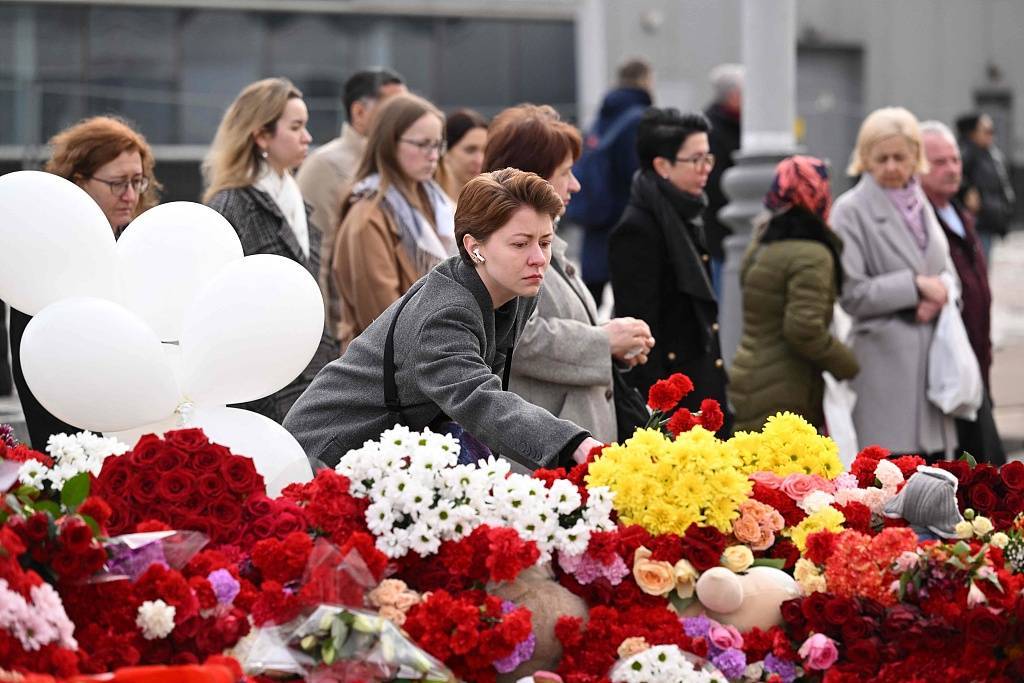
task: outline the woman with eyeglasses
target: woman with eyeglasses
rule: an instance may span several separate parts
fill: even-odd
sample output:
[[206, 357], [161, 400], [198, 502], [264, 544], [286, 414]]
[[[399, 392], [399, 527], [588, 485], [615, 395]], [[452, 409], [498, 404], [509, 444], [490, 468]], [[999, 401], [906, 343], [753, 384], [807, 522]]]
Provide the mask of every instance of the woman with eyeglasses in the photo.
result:
[[[300, 91], [286, 78], [269, 78], [251, 84], [242, 90], [224, 114], [202, 167], [206, 186], [203, 201], [226, 218], [238, 234], [245, 255], [270, 254], [292, 259], [306, 268], [315, 279], [318, 274], [321, 231], [309, 219], [309, 211], [292, 173], [305, 157], [312, 139], [307, 129], [308, 112]], [[238, 406], [264, 415], [279, 422], [322, 367], [337, 355], [337, 345], [325, 332], [317, 351], [305, 370], [284, 388], [266, 397]]]
[[[109, 221], [116, 239], [135, 217], [157, 203], [160, 186], [153, 174], [155, 162], [152, 152], [144, 137], [125, 121], [112, 116], [99, 116], [87, 119], [60, 132], [50, 140], [51, 156], [45, 167], [46, 171], [60, 176], [77, 184], [95, 201]], [[56, 418], [40, 405], [25, 382], [20, 360], [20, 346], [23, 333], [31, 317], [11, 308], [10, 329], [13, 375], [33, 448], [43, 451], [51, 434], [73, 433], [81, 430]]]
[[443, 114], [429, 102], [412, 94], [401, 94], [388, 99], [377, 111], [368, 135], [367, 145], [352, 189], [344, 204], [333, 256], [333, 277], [342, 301], [341, 352], [386, 309], [434, 266], [457, 252], [454, 228], [454, 206], [433, 176], [446, 149]]
[[726, 391], [727, 378], [719, 342], [718, 305], [712, 285], [709, 254], [700, 217], [708, 202], [704, 190], [715, 161], [709, 146], [707, 119], [700, 113], [683, 114], [673, 108], [651, 108], [642, 116], [637, 128], [637, 151], [641, 169], [634, 177], [628, 206], [610, 236], [609, 261], [616, 316], [637, 318], [646, 321], [657, 343], [648, 357], [648, 362], [633, 369], [626, 377], [645, 394], [655, 381], [678, 372], [688, 375], [696, 388], [683, 401], [683, 406], [697, 411], [703, 398], [716, 398], [727, 415], [721, 434], [731, 432], [731, 416], [727, 410]]

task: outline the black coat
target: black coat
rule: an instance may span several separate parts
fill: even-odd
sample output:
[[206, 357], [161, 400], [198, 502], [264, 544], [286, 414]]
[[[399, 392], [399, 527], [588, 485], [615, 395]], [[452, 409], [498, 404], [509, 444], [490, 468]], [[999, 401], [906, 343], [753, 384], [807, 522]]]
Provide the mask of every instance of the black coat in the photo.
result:
[[981, 206], [977, 216], [976, 228], [978, 232], [1003, 236], [1007, 234], [1014, 211], [1014, 193], [1002, 155], [996, 148], [984, 149], [967, 139], [962, 146], [964, 189], [972, 187], [979, 193]]
[[724, 258], [723, 243], [724, 238], [733, 232], [729, 227], [719, 222], [717, 215], [720, 209], [729, 202], [721, 188], [721, 177], [727, 169], [734, 165], [733, 153], [740, 148], [741, 138], [740, 121], [736, 116], [726, 111], [719, 104], [713, 104], [704, 112], [712, 126], [709, 135], [710, 152], [715, 155], [716, 160], [711, 172], [705, 189], [708, 199], [708, 206], [704, 213], [704, 223], [708, 248], [713, 257], [720, 260]]
[[700, 214], [704, 206], [703, 198], [681, 193], [648, 169], [636, 175], [630, 201], [620, 221], [611, 233], [609, 255], [616, 316], [630, 316], [647, 322], [656, 341], [646, 364], [638, 366], [627, 374], [627, 380], [645, 394], [654, 382], [677, 372], [688, 374], [696, 389], [683, 401], [686, 407], [696, 411], [703, 398], [717, 398], [727, 415], [725, 433], [732, 429], [726, 401], [727, 376], [721, 354], [718, 330], [718, 307], [710, 280], [709, 254], [704, 242]]
[[[298, 262], [308, 270], [314, 279], [318, 277], [321, 233], [311, 221], [309, 225], [309, 257], [304, 255], [289, 224], [270, 196], [252, 186], [221, 190], [211, 198], [207, 205], [223, 215], [234, 228], [239, 237], [245, 255], [270, 254], [282, 256]], [[262, 414], [280, 423], [296, 400], [309, 385], [320, 369], [340, 355], [337, 341], [330, 337], [325, 328], [321, 341], [311, 361], [300, 375], [285, 387], [267, 397], [235, 406]], [[307, 205], [307, 218], [311, 208]]]

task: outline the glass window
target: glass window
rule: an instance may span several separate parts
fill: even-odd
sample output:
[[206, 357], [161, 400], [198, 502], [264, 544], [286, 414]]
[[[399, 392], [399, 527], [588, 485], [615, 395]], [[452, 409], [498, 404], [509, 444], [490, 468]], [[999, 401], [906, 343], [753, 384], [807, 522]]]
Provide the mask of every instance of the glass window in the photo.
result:
[[14, 144], [20, 141], [16, 139], [18, 132], [16, 128], [15, 101], [17, 97], [25, 97], [14, 70], [15, 60], [15, 26], [17, 19], [18, 8], [10, 7], [0, 7], [0, 144]]
[[246, 12], [197, 10], [185, 12], [180, 25], [181, 82], [180, 141], [185, 144], [206, 145], [211, 142], [224, 112], [244, 86], [262, 77], [262, 47], [265, 34], [264, 24], [258, 15]]
[[441, 50], [440, 67], [442, 78], [440, 87], [436, 92], [437, 102], [446, 109], [462, 106], [466, 106], [489, 112], [512, 104], [512, 70], [515, 62], [510, 30], [513, 22], [500, 20], [444, 19], [438, 41]]
[[576, 120], [576, 112], [574, 26], [572, 22], [522, 21], [514, 28], [514, 52], [519, 66], [514, 70], [516, 78], [512, 102], [528, 101], [553, 105], [567, 120]]
[[88, 7], [58, 7], [42, 9], [35, 7], [35, 29], [37, 82], [41, 91], [42, 125], [43, 138], [48, 138], [86, 116], [85, 97], [85, 64]]

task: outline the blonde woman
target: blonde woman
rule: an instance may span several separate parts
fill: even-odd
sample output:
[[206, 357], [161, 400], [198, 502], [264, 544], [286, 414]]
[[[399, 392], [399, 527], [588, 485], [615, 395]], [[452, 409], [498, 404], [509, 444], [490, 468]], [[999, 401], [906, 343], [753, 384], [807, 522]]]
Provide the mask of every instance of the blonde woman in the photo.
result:
[[433, 178], [440, 158], [445, 152], [444, 115], [429, 102], [415, 95], [401, 94], [388, 99], [377, 111], [353, 188], [342, 210], [342, 219], [335, 245], [332, 276], [342, 301], [341, 345], [343, 349], [417, 280], [439, 263], [456, 252], [452, 203]]
[[[310, 223], [308, 211], [291, 171], [304, 160], [312, 138], [307, 129], [308, 112], [300, 91], [286, 78], [268, 78], [245, 87], [225, 113], [203, 165], [206, 188], [203, 199], [206, 204], [223, 215], [236, 230], [246, 255], [261, 253], [279, 255], [299, 262], [316, 278], [319, 266], [320, 231]], [[285, 388], [269, 396], [242, 406], [280, 422], [319, 369], [337, 355], [337, 347], [325, 336], [315, 356], [304, 372]]]
[[944, 415], [926, 396], [928, 355], [937, 317], [948, 296], [947, 283], [956, 279], [946, 239], [916, 176], [928, 169], [917, 119], [905, 108], [891, 107], [873, 111], [862, 124], [848, 174], [862, 176], [857, 185], [836, 200], [830, 222], [843, 241], [842, 265], [845, 276], [841, 305], [853, 317], [852, 348], [862, 371], [851, 383], [858, 397], [853, 417], [860, 448], [877, 443], [897, 453], [917, 453], [935, 460], [950, 452], [957, 442], [952, 419]]

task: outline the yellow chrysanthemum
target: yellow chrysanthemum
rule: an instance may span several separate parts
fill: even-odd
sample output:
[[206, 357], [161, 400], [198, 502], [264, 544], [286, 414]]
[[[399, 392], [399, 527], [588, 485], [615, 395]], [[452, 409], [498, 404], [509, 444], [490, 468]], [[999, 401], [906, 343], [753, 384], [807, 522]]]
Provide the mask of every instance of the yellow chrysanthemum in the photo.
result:
[[730, 531], [732, 521], [738, 517], [738, 506], [747, 499], [751, 488], [739, 454], [728, 443], [718, 440], [713, 433], [697, 427], [674, 440], [655, 430], [640, 430], [623, 444], [610, 445], [590, 467], [587, 483], [592, 486], [606, 486], [615, 492], [615, 507], [624, 522], [640, 524], [653, 533], [683, 533], [691, 523], [711, 525], [726, 533]]
[[790, 474], [815, 474], [828, 479], [838, 476], [843, 470], [835, 442], [817, 433], [814, 427], [801, 417], [790, 412], [783, 412], [768, 418], [765, 426], [761, 432], [738, 432], [728, 441], [740, 458], [744, 473], [749, 474], [759, 471], [772, 472], [783, 477]]
[[842, 530], [845, 517], [841, 512], [830, 506], [827, 506], [808, 516], [796, 526], [791, 528], [788, 532], [793, 542], [802, 553], [806, 550], [806, 540], [809, 535], [818, 531], [827, 530], [838, 533]]

